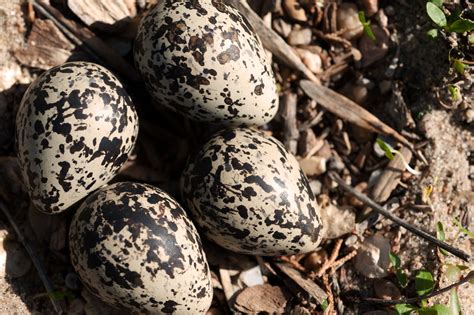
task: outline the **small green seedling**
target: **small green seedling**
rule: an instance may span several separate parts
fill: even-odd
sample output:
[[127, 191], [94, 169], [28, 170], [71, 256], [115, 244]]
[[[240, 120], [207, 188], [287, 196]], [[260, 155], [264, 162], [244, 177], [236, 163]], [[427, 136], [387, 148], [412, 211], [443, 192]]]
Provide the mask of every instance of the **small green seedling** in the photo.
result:
[[459, 100], [460, 98], [460, 92], [459, 87], [458, 87], [454, 85], [449, 85], [448, 88], [450, 95], [451, 99], [455, 102]]
[[367, 21], [365, 15], [364, 11], [359, 11], [358, 15], [359, 17], [359, 19], [363, 27], [364, 32], [368, 37], [369, 38], [374, 41], [376, 40], [376, 37], [372, 30], [371, 26], [370, 25], [370, 21]]
[[[468, 19], [461, 17], [459, 13], [452, 14], [447, 17], [444, 12], [442, 8], [443, 1], [437, 0], [432, 0], [426, 3], [426, 11], [431, 20], [440, 28], [448, 32], [464, 33], [474, 30], [474, 22]], [[432, 37], [436, 37], [438, 33], [437, 31], [433, 31], [434, 29], [428, 31], [428, 35]]]
[[401, 261], [399, 257], [395, 253], [391, 252], [390, 251], [389, 256], [391, 264], [395, 270], [396, 277], [401, 287], [404, 288], [407, 286], [408, 282], [408, 278], [401, 268]]
[[[444, 242], [446, 239], [443, 225], [442, 223], [438, 221], [436, 224], [436, 231], [437, 237], [439, 240]], [[446, 256], [450, 254], [444, 249], [440, 248], [440, 252], [444, 255]]]
[[388, 159], [392, 160], [394, 159], [394, 155], [398, 155], [402, 161], [407, 171], [416, 176], [422, 175], [421, 174], [421, 172], [415, 170], [411, 167], [410, 166], [401, 153], [393, 148], [388, 144], [381, 139], [377, 137], [376, 142], [380, 148], [384, 151], [385, 155]]

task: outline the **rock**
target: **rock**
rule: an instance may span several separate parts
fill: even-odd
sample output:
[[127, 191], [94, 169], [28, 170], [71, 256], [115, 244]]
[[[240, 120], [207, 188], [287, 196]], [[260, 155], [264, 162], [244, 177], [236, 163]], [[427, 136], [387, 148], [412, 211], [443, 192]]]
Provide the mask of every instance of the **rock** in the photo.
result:
[[345, 165], [342, 159], [339, 155], [333, 154], [328, 160], [328, 168], [331, 170], [341, 171], [345, 169]]
[[316, 180], [311, 180], [310, 183], [310, 187], [314, 195], [316, 196], [320, 194], [322, 190], [322, 183], [320, 181]]
[[369, 17], [375, 14], [378, 10], [378, 0], [362, 0], [362, 3], [365, 9], [365, 15]]
[[84, 314], [86, 304], [83, 299], [79, 298], [75, 298], [74, 300], [70, 301], [67, 313], [67, 315], [80, 315]]
[[7, 240], [3, 240], [3, 247], [6, 254], [6, 258], [5, 269], [0, 271], [0, 274], [5, 274], [9, 277], [14, 278], [18, 278], [23, 276], [32, 268], [32, 263], [26, 251], [21, 244], [15, 241]]
[[321, 58], [319, 54], [313, 53], [305, 49], [303, 49], [297, 48], [296, 50], [303, 63], [305, 64], [310, 71], [316, 74], [318, 74], [322, 73], [322, 62]]
[[251, 287], [256, 285], [260, 285], [264, 284], [264, 280], [262, 276], [261, 270], [259, 265], [256, 265], [255, 267], [245, 270], [241, 272], [239, 278], [247, 287]]
[[359, 49], [362, 55], [362, 67], [366, 67], [384, 58], [387, 53], [389, 49], [390, 39], [388, 31], [382, 28], [377, 25], [371, 25], [372, 30], [376, 38], [375, 42], [366, 35], [362, 36], [359, 42]]
[[284, 19], [278, 18], [273, 20], [272, 25], [273, 29], [281, 36], [284, 38], [287, 38], [290, 33], [292, 29], [292, 28], [291, 24], [287, 23]]
[[352, 88], [352, 98], [356, 103], [361, 104], [361, 105], [365, 103], [368, 97], [368, 90], [366, 86], [362, 85], [354, 85]]
[[358, 249], [354, 262], [355, 269], [364, 276], [370, 278], [382, 278], [388, 275], [387, 270], [389, 266], [389, 262], [390, 244], [389, 240], [378, 234], [375, 234], [364, 241]]
[[9, 62], [4, 64], [2, 62], [2, 66], [0, 69], [0, 91], [2, 91], [6, 90], [10, 88], [19, 80], [22, 75], [21, 69], [19, 65], [13, 62]]
[[359, 19], [358, 14], [358, 9], [356, 5], [352, 3], [343, 3], [338, 7], [337, 14], [337, 24], [338, 30], [346, 29], [346, 31], [340, 35], [344, 38], [350, 40], [359, 38], [363, 33], [363, 27]]
[[401, 298], [401, 294], [399, 289], [398, 289], [396, 285], [389, 281], [384, 279], [376, 279], [374, 282], [374, 289], [375, 295], [379, 298], [387, 300], [397, 300]]
[[300, 160], [299, 161], [300, 166], [305, 174], [308, 176], [317, 176], [322, 174], [326, 172], [326, 164], [327, 160], [325, 158], [318, 156], [309, 156], [311, 157], [304, 158]]
[[309, 272], [314, 271], [314, 272], [318, 270], [321, 266], [328, 258], [326, 251], [322, 250], [320, 250], [315, 252], [311, 252], [305, 259], [304, 264], [305, 270]]
[[282, 6], [289, 17], [296, 21], [304, 22], [307, 21], [307, 17], [305, 11], [301, 5], [298, 0], [283, 0]]
[[388, 18], [384, 11], [381, 9], [382, 10], [378, 10], [375, 16], [375, 18], [380, 26], [383, 28], [387, 28], [388, 24]]
[[311, 29], [307, 28], [303, 28], [301, 29], [297, 27], [295, 27], [290, 33], [288, 36], [288, 42], [291, 46], [304, 45], [309, 45], [311, 42], [312, 38], [312, 34]]
[[328, 239], [334, 239], [346, 234], [350, 233], [354, 230], [355, 226], [355, 213], [351, 207], [344, 206], [340, 207], [330, 204], [325, 207], [321, 208], [321, 217], [323, 224], [323, 238]]
[[73, 272], [68, 272], [65, 278], [65, 284], [68, 289], [74, 290], [78, 290], [81, 286], [81, 282], [77, 274]]

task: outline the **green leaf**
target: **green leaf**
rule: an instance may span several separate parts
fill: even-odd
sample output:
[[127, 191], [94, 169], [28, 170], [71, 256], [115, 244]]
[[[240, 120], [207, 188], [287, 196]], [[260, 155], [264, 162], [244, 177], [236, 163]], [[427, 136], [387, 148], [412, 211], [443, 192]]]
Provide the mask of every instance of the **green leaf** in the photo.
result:
[[461, 18], [455, 21], [447, 27], [447, 30], [451, 32], [461, 33], [468, 32], [474, 30], [474, 22], [470, 20]]
[[431, 293], [434, 287], [434, 282], [432, 274], [429, 271], [425, 270], [421, 270], [416, 274], [415, 281], [415, 285], [416, 291], [419, 296], [425, 295]]
[[366, 19], [364, 11], [359, 11], [358, 16], [359, 16], [359, 20], [363, 26], [364, 32], [371, 40], [375, 41], [376, 39], [375, 35], [372, 30], [370, 26], [370, 21], [366, 21]]
[[392, 252], [390, 252], [389, 255], [390, 261], [393, 267], [395, 268], [399, 268], [401, 265], [401, 258], [400, 260], [399, 256]]
[[321, 304], [321, 307], [323, 311], [325, 311], [329, 305], [328, 304], [327, 298], [326, 300], [325, 298]]
[[73, 292], [68, 290], [64, 290], [66, 291], [54, 291], [49, 294], [49, 295], [52, 299], [57, 300], [73, 299], [75, 296]]
[[[444, 228], [441, 222], [438, 221], [436, 224], [436, 229], [437, 237], [439, 240], [444, 242], [445, 240], [445, 235]], [[448, 255], [449, 253], [445, 250], [441, 248], [440, 247], [440, 252], [444, 255]]]
[[474, 34], [469, 34], [468, 37], [468, 41], [469, 45], [474, 45]]
[[474, 234], [466, 228], [462, 226], [461, 222], [459, 220], [455, 219], [453, 219], [453, 221], [457, 226], [460, 232], [464, 233], [472, 239], [474, 239]]
[[436, 38], [438, 35], [438, 29], [434, 28], [432, 29], [431, 29], [427, 31], [427, 35], [432, 38]]
[[394, 158], [394, 154], [393, 156], [392, 150], [389, 146], [389, 145], [385, 143], [382, 139], [378, 138], [377, 137], [376, 142], [383, 151], [384, 151], [386, 156], [389, 160], [393, 160]]
[[458, 87], [453, 85], [449, 85], [448, 88], [450, 95], [453, 101], [455, 101], [459, 100], [460, 96], [460, 92]]
[[414, 311], [417, 309], [413, 306], [409, 304], [396, 304], [394, 307], [396, 314], [401, 315], [409, 315]]
[[443, 0], [430, 0], [430, 2], [431, 2], [437, 6], [441, 8], [443, 4]]
[[428, 308], [422, 308], [418, 310], [418, 314], [421, 315], [450, 315], [449, 313], [449, 309], [447, 306], [439, 304], [436, 304]]
[[457, 72], [461, 75], [464, 75], [466, 65], [458, 59], [454, 59], [453, 62], [453, 66], [456, 71]]
[[426, 10], [428, 15], [434, 23], [443, 28], [447, 25], [447, 20], [445, 15], [443, 11], [435, 4], [431, 2], [427, 2], [426, 6]]
[[400, 269], [397, 269], [396, 273], [396, 277], [401, 287], [404, 288], [407, 286], [408, 282], [408, 278], [406, 274]]
[[450, 290], [449, 309], [449, 315], [457, 315], [461, 314], [461, 308], [459, 298], [457, 292], [455, 288], [454, 288]]

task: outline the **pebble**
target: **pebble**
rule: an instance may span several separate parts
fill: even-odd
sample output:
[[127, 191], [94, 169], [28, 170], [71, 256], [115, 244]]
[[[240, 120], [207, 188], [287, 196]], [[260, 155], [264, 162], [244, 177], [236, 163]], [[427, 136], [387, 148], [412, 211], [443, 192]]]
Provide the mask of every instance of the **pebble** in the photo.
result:
[[378, 10], [378, 0], [362, 0], [362, 3], [365, 9], [366, 16], [370, 17], [371, 16], [375, 14]]
[[381, 94], [385, 94], [391, 91], [392, 87], [392, 82], [389, 80], [383, 80], [377, 85], [379, 85], [379, 89]]
[[305, 174], [308, 176], [317, 176], [322, 174], [326, 172], [326, 164], [327, 160], [325, 158], [318, 156], [313, 156], [305, 158], [304, 158], [300, 160], [299, 161], [300, 166]]
[[304, 22], [307, 21], [307, 18], [305, 10], [302, 7], [298, 0], [283, 0], [282, 4], [285, 11], [289, 17], [296, 21]]
[[292, 28], [291, 24], [287, 23], [287, 22], [280, 18], [273, 20], [272, 25], [273, 29], [281, 36], [284, 38], [287, 38], [290, 33], [292, 29]]
[[357, 252], [354, 263], [355, 269], [364, 276], [368, 278], [382, 278], [388, 275], [389, 260], [390, 244], [389, 240], [378, 234], [375, 234], [364, 241], [360, 246]]
[[366, 86], [362, 85], [354, 85], [352, 88], [352, 97], [351, 97], [353, 101], [359, 104], [363, 105], [366, 101], [368, 97], [368, 90]]
[[346, 30], [341, 36], [346, 39], [350, 40], [359, 38], [363, 33], [363, 27], [359, 19], [358, 14], [358, 9], [356, 5], [352, 3], [343, 3], [338, 7], [337, 14], [337, 25], [339, 30], [346, 29]]
[[[349, 198], [349, 203], [354, 207], [359, 208], [363, 206], [364, 204], [358, 199], [354, 196], [352, 194]], [[368, 186], [367, 182], [359, 182], [354, 188], [358, 191], [363, 193], [367, 193], [366, 192]]]
[[345, 165], [342, 159], [339, 155], [333, 155], [328, 161], [329, 164], [328, 167], [331, 170], [341, 171], [345, 169]]
[[0, 270], [0, 274], [5, 274], [12, 278], [18, 278], [23, 276], [28, 273], [32, 266], [32, 263], [26, 251], [21, 244], [15, 241], [8, 240], [4, 240], [2, 246], [5, 253], [6, 258], [5, 267]]
[[320, 181], [316, 180], [311, 180], [310, 182], [310, 186], [313, 193], [316, 196], [320, 194], [322, 190], [322, 183]]
[[319, 74], [322, 73], [322, 62], [321, 58], [319, 54], [313, 53], [305, 49], [297, 48], [296, 50], [303, 63], [304, 63], [309, 70], [315, 74]]
[[304, 261], [304, 266], [306, 271], [317, 271], [328, 258], [327, 252], [323, 250], [319, 250], [319, 251], [312, 252], [308, 254]]
[[78, 290], [81, 286], [81, 282], [77, 274], [73, 272], [68, 272], [65, 278], [65, 283], [66, 287], [72, 290]]
[[312, 33], [310, 28], [303, 28], [295, 27], [293, 29], [288, 36], [288, 44], [292, 45], [293, 46], [304, 45], [308, 45], [311, 43], [312, 37]]
[[389, 50], [390, 38], [388, 32], [383, 29], [377, 25], [371, 25], [372, 30], [377, 40], [374, 41], [364, 34], [360, 39], [358, 47], [362, 55], [362, 67], [366, 67], [369, 66], [385, 57]]
[[328, 239], [335, 239], [340, 237], [353, 231], [355, 227], [355, 213], [352, 207], [345, 206], [341, 207], [330, 204], [328, 206], [321, 209], [321, 217], [323, 224], [323, 238]]
[[395, 284], [390, 281], [383, 279], [376, 279], [374, 282], [374, 289], [375, 295], [379, 298], [386, 300], [397, 300], [401, 298], [401, 294], [400, 291]]
[[264, 281], [261, 270], [259, 265], [257, 265], [249, 269], [245, 270], [240, 273], [239, 278], [247, 287], [251, 287], [256, 285], [260, 285], [264, 284]]

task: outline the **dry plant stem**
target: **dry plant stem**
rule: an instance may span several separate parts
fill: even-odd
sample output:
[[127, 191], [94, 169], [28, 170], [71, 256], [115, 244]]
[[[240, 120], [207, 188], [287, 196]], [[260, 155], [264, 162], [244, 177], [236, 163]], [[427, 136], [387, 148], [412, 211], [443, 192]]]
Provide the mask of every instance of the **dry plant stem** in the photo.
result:
[[219, 274], [225, 297], [227, 301], [230, 310], [232, 310], [233, 309], [230, 301], [234, 293], [234, 291], [232, 285], [231, 278], [228, 270], [223, 268], [219, 268]]
[[328, 305], [325, 311], [324, 310], [324, 315], [330, 315], [335, 314], [334, 309], [334, 298], [329, 282], [328, 275], [326, 274], [324, 274], [322, 278], [322, 280], [326, 293], [328, 297], [327, 298]]
[[336, 182], [345, 190], [352, 194], [366, 205], [370, 207], [380, 214], [397, 224], [403, 227], [414, 234], [444, 249], [455, 256], [467, 262], [470, 260], [470, 255], [446, 243], [439, 240], [435, 237], [419, 228], [414, 226], [399, 218], [390, 212], [386, 210], [381, 206], [365, 195], [361, 193], [345, 183], [335, 172], [331, 171], [329, 174], [330, 178]]
[[9, 222], [13, 228], [19, 239], [28, 253], [48, 294], [48, 295], [55, 310], [58, 314], [64, 314], [64, 311], [60, 303], [54, 299], [53, 294], [55, 290], [53, 285], [50, 279], [47, 275], [42, 262], [38, 256], [36, 250], [26, 239], [10, 214], [5, 205], [1, 200], [0, 203], [0, 210], [6, 217]]
[[338, 255], [343, 241], [342, 239], [338, 239], [332, 251], [330, 258], [324, 262], [320, 269], [316, 275], [318, 278], [322, 276], [323, 276], [324, 273], [333, 266], [336, 261]]
[[357, 302], [368, 302], [388, 305], [401, 304], [411, 304], [419, 302], [433, 297], [444, 293], [449, 291], [453, 288], [455, 288], [473, 279], [474, 279], [474, 271], [471, 271], [462, 279], [455, 283], [426, 295], [424, 295], [417, 297], [403, 299], [395, 300], [387, 300], [376, 298], [360, 298]]
[[392, 128], [384, 123], [368, 111], [356, 103], [329, 88], [319, 85], [307, 80], [300, 80], [300, 86], [305, 93], [314, 100], [322, 107], [341, 118], [364, 129], [386, 135], [392, 137], [409, 148], [414, 151], [411, 143], [404, 137]]

